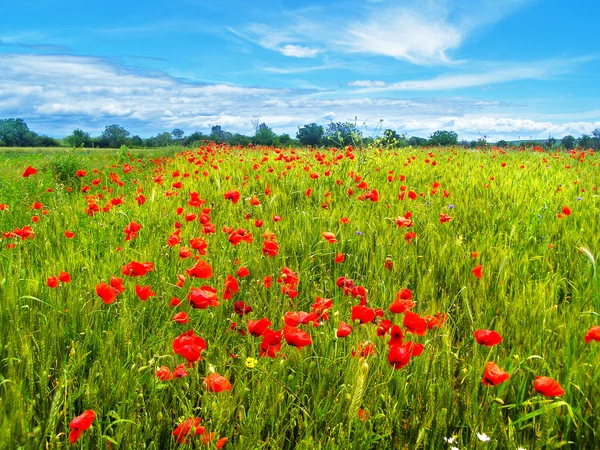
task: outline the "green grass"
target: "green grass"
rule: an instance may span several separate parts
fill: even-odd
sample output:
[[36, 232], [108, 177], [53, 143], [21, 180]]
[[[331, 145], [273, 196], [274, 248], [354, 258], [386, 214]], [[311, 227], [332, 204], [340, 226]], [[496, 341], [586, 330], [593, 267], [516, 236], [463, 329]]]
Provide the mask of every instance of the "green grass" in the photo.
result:
[[[220, 146], [177, 154], [173, 150], [103, 151], [2, 151], [0, 159], [0, 203], [9, 207], [0, 213], [0, 230], [5, 233], [29, 224], [37, 236], [23, 241], [7, 236], [0, 243], [0, 449], [68, 448], [69, 421], [89, 408], [98, 415], [73, 448], [167, 449], [179, 447], [171, 433], [185, 418], [200, 417], [208, 433], [229, 439], [224, 448], [373, 448], [450, 449], [444, 438], [454, 436], [460, 449], [512, 449], [597, 448], [600, 441], [600, 343], [582, 340], [590, 326], [600, 325], [600, 284], [596, 268], [600, 241], [597, 155], [485, 152], [456, 149], [405, 149], [397, 152], [365, 151], [346, 152], [228, 148]], [[342, 340], [334, 337], [340, 320], [351, 324], [351, 307], [359, 303], [335, 285], [341, 275], [366, 288], [368, 306], [384, 310], [384, 318], [402, 326], [402, 317], [387, 310], [401, 287], [412, 289], [418, 315], [449, 314], [446, 323], [422, 336], [405, 336], [424, 345], [424, 353], [397, 371], [387, 361], [389, 336], [376, 336], [377, 324], [353, 324], [354, 332]], [[232, 321], [244, 330], [247, 321], [268, 317], [274, 330], [282, 329], [287, 311], [309, 311], [317, 296], [334, 299], [328, 320], [317, 327], [300, 325], [312, 337], [312, 344], [300, 350], [283, 342], [280, 357], [259, 358], [260, 339], [230, 330]], [[192, 328], [209, 346], [187, 377], [161, 383], [155, 369], [185, 362], [171, 347], [174, 338]], [[205, 259], [215, 271], [210, 280], [187, 279], [183, 288], [176, 287], [177, 277], [194, 264], [193, 258], [179, 259], [179, 248], [166, 245], [176, 221], [181, 223], [181, 245], [188, 246], [190, 238], [201, 237], [209, 243]], [[250, 270], [234, 297], [206, 310], [192, 309], [185, 299], [192, 286], [210, 285], [221, 295], [227, 274], [235, 275], [240, 264]], [[186, 222], [184, 214], [201, 210], [188, 205], [189, 192], [198, 192], [218, 232], [205, 236], [198, 221]], [[108, 306], [94, 292], [97, 284], [121, 275], [127, 290]], [[545, 398], [532, 389], [535, 376], [551, 376], [566, 390], [560, 398]], [[509, 380], [492, 388], [480, 383], [486, 361], [492, 360], [511, 375]], [[300, 276], [299, 295], [291, 300], [276, 281], [285, 265]], [[121, 267], [133, 260], [154, 262], [156, 270], [141, 278], [122, 277]], [[220, 393], [207, 392], [202, 381], [213, 370], [229, 379], [234, 389]], [[479, 346], [472, 335], [476, 329], [495, 329], [504, 341], [493, 348]], [[253, 233], [254, 242], [231, 245], [223, 227], [244, 228]], [[351, 171], [379, 192], [379, 201], [361, 200]], [[271, 259], [261, 252], [264, 232], [275, 232], [280, 254]], [[88, 216], [86, 195], [102, 209], [111, 198], [124, 197], [123, 205]], [[63, 270], [71, 273], [72, 282], [51, 290], [45, 281]], [[138, 238], [126, 242], [123, 230], [131, 220], [142, 225]], [[135, 295], [135, 284], [151, 286], [156, 295], [143, 303]], [[351, 353], [368, 341], [375, 345], [376, 354], [361, 359]], [[233, 312], [233, 301], [244, 301], [255, 310], [242, 319]], [[415, 227], [398, 229], [394, 218], [412, 212]], [[191, 322], [181, 326], [170, 319], [178, 311], [187, 311]], [[415, 201], [397, 198], [403, 185], [419, 194]], [[233, 188], [243, 195], [236, 206], [222, 197]], [[320, 233], [334, 232], [339, 242], [329, 245]], [[26, 179], [20, 175], [31, 164], [39, 173]], [[206, 448], [197, 436], [183, 447]], [[30, 208], [36, 200], [45, 205], [46, 215]], [[478, 280], [470, 271], [481, 263], [484, 275]], [[569, 217], [557, 218], [564, 205], [573, 210]], [[417, 233], [412, 245], [404, 241], [406, 231]], [[184, 300], [178, 308], [168, 306], [173, 296]], [[346, 253], [345, 262], [334, 264], [335, 253]], [[263, 286], [264, 276], [274, 277], [271, 290]], [[368, 420], [358, 420], [358, 409], [368, 411]], [[480, 442], [476, 433], [487, 433], [491, 442]], [[140, 207], [135, 199], [141, 192], [148, 200]], [[454, 219], [440, 225], [442, 211]], [[64, 230], [75, 231], [75, 239], [65, 239]], [[245, 365], [248, 357], [259, 360], [255, 367]], [[122, 185], [111, 181], [110, 172], [117, 174]], [[82, 179], [75, 175], [79, 169], [89, 172]], [[261, 228], [254, 227], [254, 219], [265, 220]], [[250, 206], [253, 194], [262, 205]], [[392, 271], [385, 268], [386, 259], [393, 261]], [[134, 169], [124, 174], [125, 163]]]

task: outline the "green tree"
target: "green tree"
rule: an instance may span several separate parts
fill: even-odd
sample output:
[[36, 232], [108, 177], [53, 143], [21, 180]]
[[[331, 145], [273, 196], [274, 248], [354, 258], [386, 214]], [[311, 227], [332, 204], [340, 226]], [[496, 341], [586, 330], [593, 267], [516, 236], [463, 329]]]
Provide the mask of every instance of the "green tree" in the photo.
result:
[[556, 140], [554, 137], [550, 136], [547, 141], [546, 146], [551, 149], [555, 147], [556, 145]]
[[182, 139], [184, 137], [185, 133], [184, 131], [178, 128], [176, 128], [171, 131], [171, 135], [173, 139], [178, 141]]
[[220, 125], [214, 125], [216, 126], [212, 126], [211, 130], [210, 139], [214, 141], [215, 142], [221, 143], [226, 142], [228, 137], [228, 133], [231, 138], [231, 134], [226, 132], [222, 129]]
[[408, 139], [408, 144], [413, 147], [418, 147], [425, 146], [429, 143], [427, 139], [415, 136], [413, 136]]
[[400, 147], [404, 147], [408, 145], [408, 141], [405, 135], [400, 135], [394, 130], [390, 129], [386, 129], [383, 134], [382, 138], [380, 140], [380, 144], [385, 147], [391, 147], [395, 148]]
[[582, 147], [583, 149], [587, 149], [592, 148], [592, 142], [593, 144], [592, 138], [590, 135], [586, 134], [582, 134], [578, 141], [578, 145]]
[[344, 123], [340, 122], [333, 122], [328, 125], [324, 136], [326, 141], [329, 145], [340, 146], [347, 146], [353, 144], [359, 143], [362, 138], [362, 133], [356, 125], [348, 122]]
[[165, 147], [171, 144], [172, 142], [172, 137], [171, 133], [167, 132], [163, 132], [154, 137], [154, 145], [157, 147]]
[[195, 131], [195, 132], [187, 136], [183, 141], [183, 145], [192, 147], [193, 146], [198, 146], [202, 144], [202, 142], [210, 139], [210, 137], [198, 131]]
[[298, 128], [298, 133], [297, 131], [296, 137], [300, 142], [304, 146], [318, 146], [322, 145], [324, 135], [325, 131], [322, 125], [318, 125], [315, 123], [311, 123]]
[[296, 146], [300, 143], [296, 140], [292, 139], [290, 135], [286, 133], [279, 135], [279, 142], [281, 146], [288, 147]]
[[255, 135], [252, 140], [252, 143], [257, 145], [274, 146], [279, 145], [279, 139], [277, 135], [273, 132], [271, 128], [266, 125], [265, 123], [261, 123], [258, 127]]
[[429, 144], [437, 146], [449, 146], [458, 144], [458, 135], [455, 131], [438, 130], [431, 135], [429, 139]]
[[499, 147], [505, 148], [509, 146], [509, 143], [505, 140], [500, 140], [496, 142], [496, 146]]
[[130, 132], [121, 126], [116, 124], [112, 124], [105, 127], [105, 129], [100, 137], [101, 138], [101, 142], [106, 144], [106, 146], [113, 148], [119, 148], [123, 145], [127, 144], [128, 137], [130, 136]]
[[575, 148], [575, 138], [571, 135], [566, 135], [568, 136], [564, 136], [561, 140], [561, 144], [566, 150], [570, 150], [574, 148]]
[[0, 120], [0, 141], [3, 146], [12, 146], [17, 147], [34, 146], [35, 144], [36, 133], [30, 130], [24, 120], [19, 118], [15, 119], [11, 118], [9, 119]]
[[252, 142], [252, 138], [249, 137], [241, 134], [240, 133], [236, 133], [230, 138], [228, 143], [231, 145], [237, 146], [241, 146], [245, 147], [249, 146]]
[[600, 128], [597, 128], [592, 131], [592, 147], [597, 150], [600, 148]]
[[72, 134], [64, 138], [66, 144], [72, 147], [90, 147], [92, 142], [90, 134], [79, 129], [75, 129]]

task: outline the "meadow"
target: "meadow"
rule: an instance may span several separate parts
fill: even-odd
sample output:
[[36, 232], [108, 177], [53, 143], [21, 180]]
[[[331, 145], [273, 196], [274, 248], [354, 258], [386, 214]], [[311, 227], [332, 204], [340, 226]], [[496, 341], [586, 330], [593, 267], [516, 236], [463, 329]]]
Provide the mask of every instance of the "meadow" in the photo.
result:
[[545, 152], [540, 149], [455, 148], [357, 149], [298, 149], [245, 148], [211, 144], [188, 150], [0, 150], [0, 449], [165, 449], [176, 448], [305, 449], [600, 449], [600, 285], [596, 263], [600, 246], [599, 156], [590, 151]]

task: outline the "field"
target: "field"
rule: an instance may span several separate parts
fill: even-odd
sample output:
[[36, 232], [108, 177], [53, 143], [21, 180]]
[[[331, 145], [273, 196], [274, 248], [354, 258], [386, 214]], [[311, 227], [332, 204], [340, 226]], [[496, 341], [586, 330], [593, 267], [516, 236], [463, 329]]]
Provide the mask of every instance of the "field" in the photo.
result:
[[211, 146], [183, 151], [0, 151], [0, 449], [46, 449], [291, 448], [510, 449], [600, 448], [600, 316], [600, 284], [596, 266], [600, 245], [599, 156], [591, 152], [550, 153], [516, 150], [444, 148], [305, 150]]

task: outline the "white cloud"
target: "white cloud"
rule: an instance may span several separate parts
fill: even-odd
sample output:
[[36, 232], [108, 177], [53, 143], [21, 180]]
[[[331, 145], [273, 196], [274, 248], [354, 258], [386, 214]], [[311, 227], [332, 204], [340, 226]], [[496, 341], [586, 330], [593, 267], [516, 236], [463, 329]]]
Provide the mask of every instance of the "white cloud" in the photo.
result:
[[299, 39], [293, 35], [290, 31], [284, 31], [279, 28], [275, 29], [264, 24], [254, 23], [247, 26], [243, 33], [229, 26], [228, 30], [241, 38], [254, 43], [269, 50], [276, 51], [286, 56], [300, 58], [313, 58], [322, 51], [321, 49], [304, 45], [297, 45]]
[[311, 58], [316, 56], [320, 51], [319, 49], [306, 47], [297, 45], [287, 44], [280, 48], [279, 51], [286, 56], [290, 56], [300, 58], [308, 57]]

